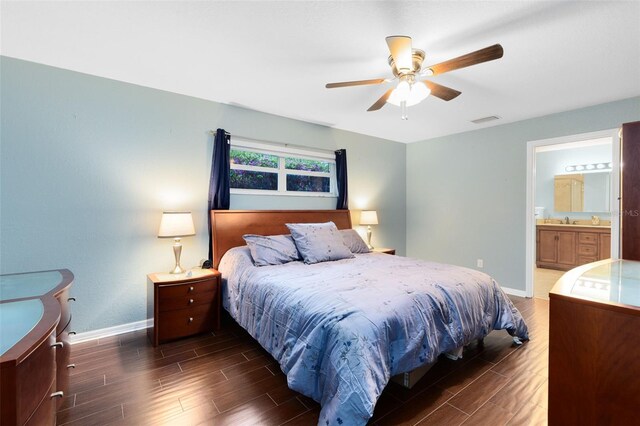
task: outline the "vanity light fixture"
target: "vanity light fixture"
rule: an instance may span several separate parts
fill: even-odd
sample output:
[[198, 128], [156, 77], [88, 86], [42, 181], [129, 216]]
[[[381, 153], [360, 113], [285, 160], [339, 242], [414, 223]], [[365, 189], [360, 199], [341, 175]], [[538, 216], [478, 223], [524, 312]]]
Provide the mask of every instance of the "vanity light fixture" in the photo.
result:
[[571, 165], [565, 167], [565, 172], [584, 171], [604, 171], [611, 170], [612, 166], [611, 162], [607, 163], [593, 163], [589, 164]]

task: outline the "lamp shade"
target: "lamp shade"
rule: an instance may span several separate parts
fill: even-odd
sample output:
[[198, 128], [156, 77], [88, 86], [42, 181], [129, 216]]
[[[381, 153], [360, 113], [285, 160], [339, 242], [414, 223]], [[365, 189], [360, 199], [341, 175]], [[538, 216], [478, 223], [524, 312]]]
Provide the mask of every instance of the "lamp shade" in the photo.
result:
[[378, 223], [377, 212], [375, 211], [362, 211], [360, 217], [360, 225], [377, 225]]
[[174, 238], [195, 235], [195, 230], [191, 212], [163, 212], [158, 235], [159, 238]]

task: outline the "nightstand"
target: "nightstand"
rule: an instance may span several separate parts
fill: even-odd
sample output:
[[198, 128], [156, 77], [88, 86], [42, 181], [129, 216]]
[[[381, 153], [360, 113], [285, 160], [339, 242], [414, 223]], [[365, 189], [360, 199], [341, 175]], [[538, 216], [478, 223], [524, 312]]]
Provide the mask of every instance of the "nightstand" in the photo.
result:
[[382, 253], [386, 254], [395, 255], [396, 250], [392, 248], [374, 248], [370, 251], [375, 252]]
[[154, 346], [167, 341], [217, 329], [220, 325], [221, 285], [221, 275], [216, 269], [194, 269], [182, 274], [154, 273], [147, 275], [147, 319], [153, 318], [153, 327], [148, 329], [148, 334]]

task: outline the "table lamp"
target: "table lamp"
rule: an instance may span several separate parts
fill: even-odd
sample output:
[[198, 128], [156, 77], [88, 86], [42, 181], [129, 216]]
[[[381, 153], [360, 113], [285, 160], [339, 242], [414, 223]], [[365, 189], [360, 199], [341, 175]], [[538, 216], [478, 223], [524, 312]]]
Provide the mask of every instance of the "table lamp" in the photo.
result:
[[174, 243], [173, 248], [175, 259], [175, 267], [170, 273], [175, 274], [184, 273], [185, 271], [180, 265], [180, 260], [182, 248], [182, 245], [180, 241], [181, 237], [190, 236], [195, 235], [195, 230], [191, 212], [163, 212], [163, 213], [158, 234], [158, 238], [174, 238]]
[[369, 249], [373, 249], [373, 246], [371, 244], [371, 237], [372, 233], [370, 225], [378, 225], [377, 211], [362, 211], [360, 216], [360, 220], [359, 225], [367, 225], [367, 244]]

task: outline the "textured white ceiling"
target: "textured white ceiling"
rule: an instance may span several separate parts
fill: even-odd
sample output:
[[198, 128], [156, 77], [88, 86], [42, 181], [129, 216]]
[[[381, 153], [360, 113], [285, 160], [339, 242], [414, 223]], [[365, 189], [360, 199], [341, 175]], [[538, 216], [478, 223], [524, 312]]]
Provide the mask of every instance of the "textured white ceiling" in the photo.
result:
[[[640, 95], [640, 1], [566, 2], [512, 1], [440, 2], [379, 1], [375, 2], [333, 1], [252, 2], [238, 1], [148, 1], [57, 2], [3, 1], [1, 7], [1, 51], [3, 55], [285, 116], [402, 142], [412, 142]], [[391, 77], [385, 36], [397, 34], [412, 36], [414, 47], [426, 50], [425, 64], [433, 64], [500, 42], [506, 51], [502, 59], [434, 77], [433, 81], [462, 91], [462, 95], [449, 102], [432, 97], [409, 109], [409, 121], [401, 121], [399, 108], [388, 104], [378, 112], [365, 111], [390, 85], [325, 89], [326, 82]], [[501, 116], [501, 120], [479, 125], [469, 121], [491, 115]]]

